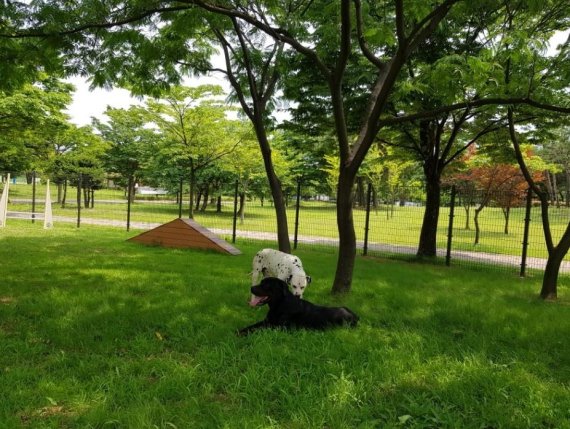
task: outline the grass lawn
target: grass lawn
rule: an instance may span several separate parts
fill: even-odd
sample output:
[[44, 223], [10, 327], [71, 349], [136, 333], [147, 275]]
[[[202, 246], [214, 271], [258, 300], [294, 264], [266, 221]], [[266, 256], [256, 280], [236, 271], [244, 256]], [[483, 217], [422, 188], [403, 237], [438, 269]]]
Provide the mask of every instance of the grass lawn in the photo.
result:
[[361, 316], [361, 322], [356, 329], [341, 328], [323, 332], [297, 331], [265, 331], [240, 339], [234, 331], [263, 318], [266, 310], [247, 307], [252, 254], [267, 243], [238, 243], [243, 255], [231, 256], [208, 252], [147, 247], [124, 240], [136, 233], [86, 226], [79, 229], [58, 225], [52, 230], [9, 225], [0, 232], [0, 428], [499, 428], [570, 428], [570, 278], [561, 278], [558, 303], [538, 301], [541, 277], [518, 278], [493, 270], [470, 270], [358, 257], [352, 293], [342, 299], [329, 294], [336, 262], [334, 254], [307, 250], [297, 252], [313, 280], [304, 297], [319, 304], [347, 305]]

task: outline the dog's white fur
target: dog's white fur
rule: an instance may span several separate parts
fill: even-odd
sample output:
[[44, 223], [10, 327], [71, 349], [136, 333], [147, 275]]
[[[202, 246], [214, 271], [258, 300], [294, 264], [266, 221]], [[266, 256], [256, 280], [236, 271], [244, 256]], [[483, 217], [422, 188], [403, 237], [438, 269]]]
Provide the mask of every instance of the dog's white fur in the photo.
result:
[[310, 277], [307, 276], [304, 270], [300, 259], [296, 256], [272, 249], [262, 249], [257, 253], [253, 259], [252, 286], [258, 284], [260, 275], [264, 277], [276, 277], [290, 284], [293, 294], [301, 298], [307, 285], [310, 281]]

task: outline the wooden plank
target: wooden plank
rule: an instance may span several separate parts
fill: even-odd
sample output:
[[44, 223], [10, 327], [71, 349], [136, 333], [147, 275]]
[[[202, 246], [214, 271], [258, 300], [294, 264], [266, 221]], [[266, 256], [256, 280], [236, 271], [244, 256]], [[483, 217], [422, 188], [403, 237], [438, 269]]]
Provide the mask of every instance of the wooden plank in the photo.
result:
[[168, 229], [158, 229], [151, 234], [146, 235], [159, 236], [165, 238], [177, 238], [194, 239], [202, 241], [209, 241], [214, 242], [217, 241], [210, 238], [200, 234], [198, 232], [189, 230], [185, 231], [180, 231]]
[[171, 236], [159, 234], [154, 234], [145, 237], [141, 237], [141, 239], [149, 240], [154, 241], [167, 242], [184, 243], [188, 244], [190, 243], [198, 245], [214, 245], [219, 246], [218, 244], [202, 237], [191, 237]]
[[148, 237], [144, 239], [133, 239], [133, 240], [144, 244], [157, 245], [168, 247], [190, 248], [211, 249], [220, 250], [218, 246], [214, 243], [209, 241], [200, 243], [194, 242], [189, 246], [188, 240], [164, 240], [157, 237]]

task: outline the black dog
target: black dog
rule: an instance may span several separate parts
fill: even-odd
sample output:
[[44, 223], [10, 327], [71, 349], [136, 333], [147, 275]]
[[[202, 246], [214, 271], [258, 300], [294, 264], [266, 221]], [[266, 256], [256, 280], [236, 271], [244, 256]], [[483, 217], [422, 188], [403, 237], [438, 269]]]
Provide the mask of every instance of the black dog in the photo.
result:
[[258, 329], [279, 327], [284, 328], [304, 328], [321, 330], [328, 327], [344, 325], [355, 326], [359, 319], [357, 315], [346, 307], [324, 307], [313, 304], [294, 295], [290, 291], [286, 282], [275, 277], [268, 277], [263, 279], [259, 285], [251, 287], [251, 291], [254, 296], [250, 302], [251, 306], [269, 305], [269, 312], [264, 320], [238, 331], [238, 335], [246, 335]]

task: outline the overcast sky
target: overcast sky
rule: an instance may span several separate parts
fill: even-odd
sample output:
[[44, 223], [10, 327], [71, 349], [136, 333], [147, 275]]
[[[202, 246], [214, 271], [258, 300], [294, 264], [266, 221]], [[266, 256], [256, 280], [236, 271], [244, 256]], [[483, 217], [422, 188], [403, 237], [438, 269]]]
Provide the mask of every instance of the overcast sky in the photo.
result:
[[[129, 92], [123, 89], [115, 89], [111, 90], [99, 89], [89, 90], [89, 85], [85, 79], [80, 77], [74, 77], [67, 80], [75, 85], [76, 89], [73, 97], [73, 101], [67, 112], [70, 116], [72, 122], [80, 126], [91, 124], [91, 117], [104, 119], [104, 112], [108, 106], [116, 108], [127, 108], [133, 104], [139, 103], [140, 101], [130, 96]], [[191, 86], [216, 83], [222, 86], [229, 91], [227, 83], [222, 78], [217, 79], [213, 77], [205, 77], [198, 79], [191, 79], [184, 84]], [[553, 53], [557, 46], [565, 41], [569, 33], [558, 32], [551, 40], [550, 49]]]
[[[127, 108], [134, 104], [141, 103], [140, 99], [131, 97], [129, 91], [119, 88], [109, 90], [98, 88], [91, 90], [89, 88], [89, 84], [85, 78], [76, 76], [65, 80], [71, 83], [76, 87], [72, 103], [67, 111], [71, 118], [71, 122], [80, 126], [91, 124], [91, 117], [104, 118], [104, 113], [108, 105], [114, 108]], [[211, 77], [205, 77], [198, 79], [190, 79], [184, 84], [190, 86], [195, 86], [203, 84], [219, 84], [227, 90], [227, 83], [222, 79], [218, 79]]]

